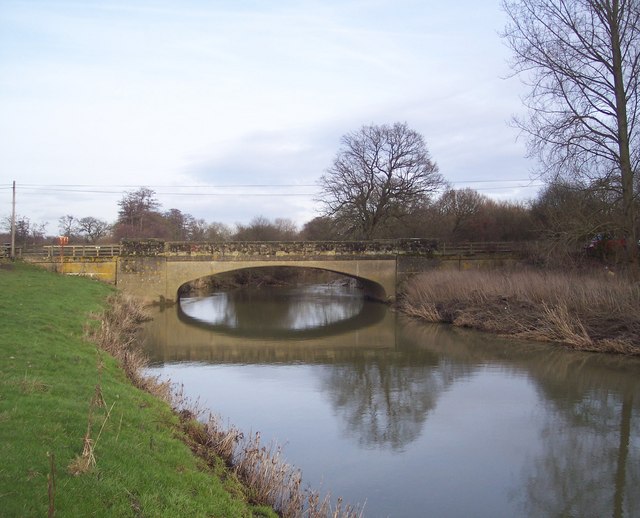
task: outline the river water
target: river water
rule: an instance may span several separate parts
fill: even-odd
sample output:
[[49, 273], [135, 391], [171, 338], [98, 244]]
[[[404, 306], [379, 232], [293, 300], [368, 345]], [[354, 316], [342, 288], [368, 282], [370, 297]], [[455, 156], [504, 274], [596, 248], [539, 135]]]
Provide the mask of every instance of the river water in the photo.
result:
[[286, 460], [302, 470], [304, 482], [320, 492], [342, 497], [346, 503], [363, 505], [366, 517], [511, 517], [515, 516], [612, 517], [640, 516], [640, 359], [568, 351], [558, 346], [515, 341], [439, 325], [429, 325], [409, 320], [383, 305], [365, 301], [357, 289], [335, 286], [309, 286], [301, 288], [265, 288], [218, 293], [208, 297], [183, 299], [179, 306], [157, 311], [145, 331], [145, 347], [152, 360], [150, 372], [183, 385], [185, 394], [247, 433], [260, 431], [264, 442], [275, 441], [283, 446]]

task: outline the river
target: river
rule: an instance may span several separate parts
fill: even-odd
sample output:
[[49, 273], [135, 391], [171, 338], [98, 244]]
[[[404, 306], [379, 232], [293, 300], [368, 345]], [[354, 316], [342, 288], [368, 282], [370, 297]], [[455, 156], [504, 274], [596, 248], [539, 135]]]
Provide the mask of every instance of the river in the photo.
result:
[[185, 394], [246, 432], [260, 431], [263, 441], [283, 444], [286, 460], [302, 470], [304, 482], [320, 492], [342, 497], [347, 503], [364, 505], [365, 517], [511, 517], [515, 516], [640, 517], [640, 359], [568, 351], [558, 346], [510, 340], [446, 326], [419, 323], [403, 317], [382, 304], [365, 301], [355, 287], [319, 286], [245, 289], [182, 300], [179, 306], [158, 310], [145, 330], [145, 348], [152, 360], [151, 373], [183, 385]]

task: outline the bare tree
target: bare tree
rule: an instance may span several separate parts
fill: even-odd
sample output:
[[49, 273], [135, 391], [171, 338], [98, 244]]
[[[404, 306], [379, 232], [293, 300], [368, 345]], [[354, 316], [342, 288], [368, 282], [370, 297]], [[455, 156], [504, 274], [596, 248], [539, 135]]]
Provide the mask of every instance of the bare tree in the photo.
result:
[[321, 216], [318, 216], [309, 221], [304, 224], [300, 234], [301, 239], [312, 241], [336, 240], [341, 238], [333, 218]]
[[198, 219], [191, 217], [187, 224], [187, 236], [189, 240], [194, 241], [205, 241], [207, 233], [209, 228], [209, 224], [202, 218]]
[[78, 222], [76, 218], [72, 215], [66, 215], [59, 218], [58, 223], [58, 227], [61, 236], [65, 236], [71, 239], [77, 235], [78, 229]]
[[404, 123], [396, 123], [392, 125], [369, 125], [342, 137], [340, 149], [332, 165], [320, 179], [321, 195], [319, 200], [323, 205], [323, 215], [332, 217], [353, 237], [369, 239], [377, 236], [381, 228], [390, 221], [407, 216], [407, 208], [420, 199], [428, 197], [445, 184], [436, 164], [432, 161], [423, 137]]
[[480, 212], [486, 204], [488, 200], [487, 198], [471, 188], [466, 188], [462, 189], [450, 189], [442, 194], [437, 203], [438, 208], [447, 221], [448, 228], [451, 238], [455, 239], [461, 237], [462, 231], [467, 223], [477, 217]]
[[95, 243], [108, 234], [110, 230], [110, 226], [106, 221], [98, 219], [94, 217], [82, 217], [77, 223], [78, 230], [85, 238], [89, 243]]
[[531, 89], [524, 102], [529, 109], [530, 117], [517, 123], [530, 136], [530, 153], [541, 158], [547, 173], [606, 184], [617, 196], [620, 218], [619, 226], [628, 243], [628, 258], [637, 270], [637, 234], [634, 198], [638, 183], [633, 181], [640, 157], [637, 125], [640, 114], [639, 84], [640, 72], [640, 3], [636, 0], [503, 0], [503, 6], [510, 20], [503, 35], [514, 54], [512, 66]]
[[273, 222], [263, 216], [255, 216], [248, 225], [236, 224], [236, 231], [232, 239], [243, 241], [287, 241], [296, 239], [298, 232], [295, 223], [290, 220], [283, 218], [276, 218]]
[[184, 213], [178, 209], [173, 208], [168, 211], [164, 212], [163, 216], [165, 221], [166, 229], [169, 239], [177, 241], [183, 241], [190, 240], [192, 227], [195, 221], [195, 218], [189, 214]]
[[[16, 215], [15, 220], [15, 241], [24, 245], [29, 244], [37, 244], [45, 239], [46, 223], [35, 223], [25, 216]], [[2, 227], [9, 231], [10, 231], [12, 225], [10, 216], [6, 216], [1, 223]]]
[[213, 222], [208, 224], [205, 230], [204, 237], [206, 240], [213, 241], [229, 241], [233, 234], [232, 230], [228, 226], [223, 223], [219, 222]]
[[156, 213], [160, 205], [158, 201], [155, 197], [155, 191], [146, 187], [142, 187], [135, 191], [126, 192], [123, 197], [118, 203], [120, 207], [118, 215], [118, 224], [129, 226], [139, 232], [143, 232], [146, 221], [151, 213]]
[[604, 189], [597, 189], [592, 185], [588, 188], [579, 183], [553, 182], [548, 184], [546, 188], [542, 190], [537, 199], [533, 201], [531, 207], [532, 213], [541, 233], [544, 237], [553, 241], [560, 241], [570, 244], [584, 245], [587, 240], [596, 234], [611, 232], [614, 228], [614, 217], [611, 200], [608, 191]]

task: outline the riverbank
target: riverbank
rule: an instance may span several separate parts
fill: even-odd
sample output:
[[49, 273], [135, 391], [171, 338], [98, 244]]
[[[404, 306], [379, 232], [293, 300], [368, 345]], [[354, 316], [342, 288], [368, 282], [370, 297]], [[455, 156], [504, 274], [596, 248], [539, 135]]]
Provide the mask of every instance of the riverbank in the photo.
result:
[[89, 279], [57, 275], [20, 263], [4, 263], [0, 265], [0, 280], [4, 289], [0, 305], [0, 427], [0, 507], [2, 516], [201, 516], [247, 517], [300, 516], [302, 508], [309, 517], [354, 517], [362, 514], [301, 487], [301, 472], [283, 462], [279, 448], [260, 444], [260, 434], [246, 438], [239, 429], [222, 427], [213, 416], [203, 420], [196, 407], [176, 393], [171, 386], [144, 375], [145, 360], [138, 351], [135, 335], [144, 313], [137, 301], [117, 294], [111, 287]]
[[[2, 516], [230, 516], [277, 516], [269, 507], [250, 504], [246, 490], [224, 463], [208, 464], [193, 455], [181, 438], [185, 437], [183, 425], [167, 403], [133, 386], [115, 359], [98, 348], [87, 338], [86, 327], [89, 315], [104, 312], [107, 298], [113, 291], [109, 286], [86, 279], [60, 276], [19, 263], [4, 264], [0, 271], [3, 293], [0, 302], [0, 456], [0, 507]], [[100, 331], [100, 320], [93, 320], [93, 331]]]
[[141, 354], [138, 339], [139, 323], [148, 316], [141, 302], [132, 297], [118, 294], [109, 299], [109, 305], [101, 315], [101, 326], [91, 334], [92, 340], [116, 359], [134, 385], [169, 403], [180, 423], [181, 437], [195, 455], [213, 469], [225, 467], [224, 473], [231, 473], [243, 484], [244, 494], [250, 502], [267, 506], [274, 509], [282, 518], [362, 518], [363, 514], [361, 508], [342, 503], [340, 497], [333, 503], [330, 495], [323, 495], [309, 487], [303, 487], [301, 471], [285, 461], [282, 449], [278, 444], [263, 444], [259, 432], [248, 435], [234, 426], [225, 426], [217, 415], [205, 411], [194, 402], [184, 397], [180, 388], [145, 374], [147, 359]]
[[519, 338], [559, 343], [577, 350], [640, 355], [640, 286], [627, 281], [624, 277], [602, 272], [586, 274], [531, 271], [432, 271], [417, 276], [408, 283], [398, 306], [402, 312], [425, 321], [445, 323]]

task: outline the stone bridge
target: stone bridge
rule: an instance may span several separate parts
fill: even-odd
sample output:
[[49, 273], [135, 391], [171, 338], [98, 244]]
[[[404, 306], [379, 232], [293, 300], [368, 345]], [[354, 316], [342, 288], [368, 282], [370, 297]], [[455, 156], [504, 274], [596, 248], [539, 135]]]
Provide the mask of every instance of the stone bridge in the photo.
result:
[[426, 239], [400, 239], [359, 242], [330, 241], [324, 242], [220, 242], [212, 243], [172, 242], [156, 240], [125, 240], [119, 245], [49, 246], [24, 253], [23, 259], [59, 273], [92, 277], [115, 284], [119, 289], [149, 302], [173, 302], [177, 300], [180, 287], [189, 282], [201, 278], [241, 269], [280, 266], [323, 269], [357, 279], [363, 287], [368, 297], [385, 301], [395, 300], [398, 289], [406, 279], [414, 274], [435, 268], [458, 269], [490, 268], [514, 261], [523, 247], [522, 243], [495, 242], [446, 244]]
[[415, 271], [417, 264], [433, 257], [435, 243], [431, 240], [406, 240], [355, 242], [236, 242], [202, 243], [147, 241], [123, 241], [117, 266], [116, 283], [120, 289], [148, 301], [176, 301], [180, 287], [189, 282], [201, 278], [241, 269], [280, 266], [323, 269], [357, 279], [364, 288], [365, 295], [371, 298], [385, 301], [395, 299], [398, 282]]

